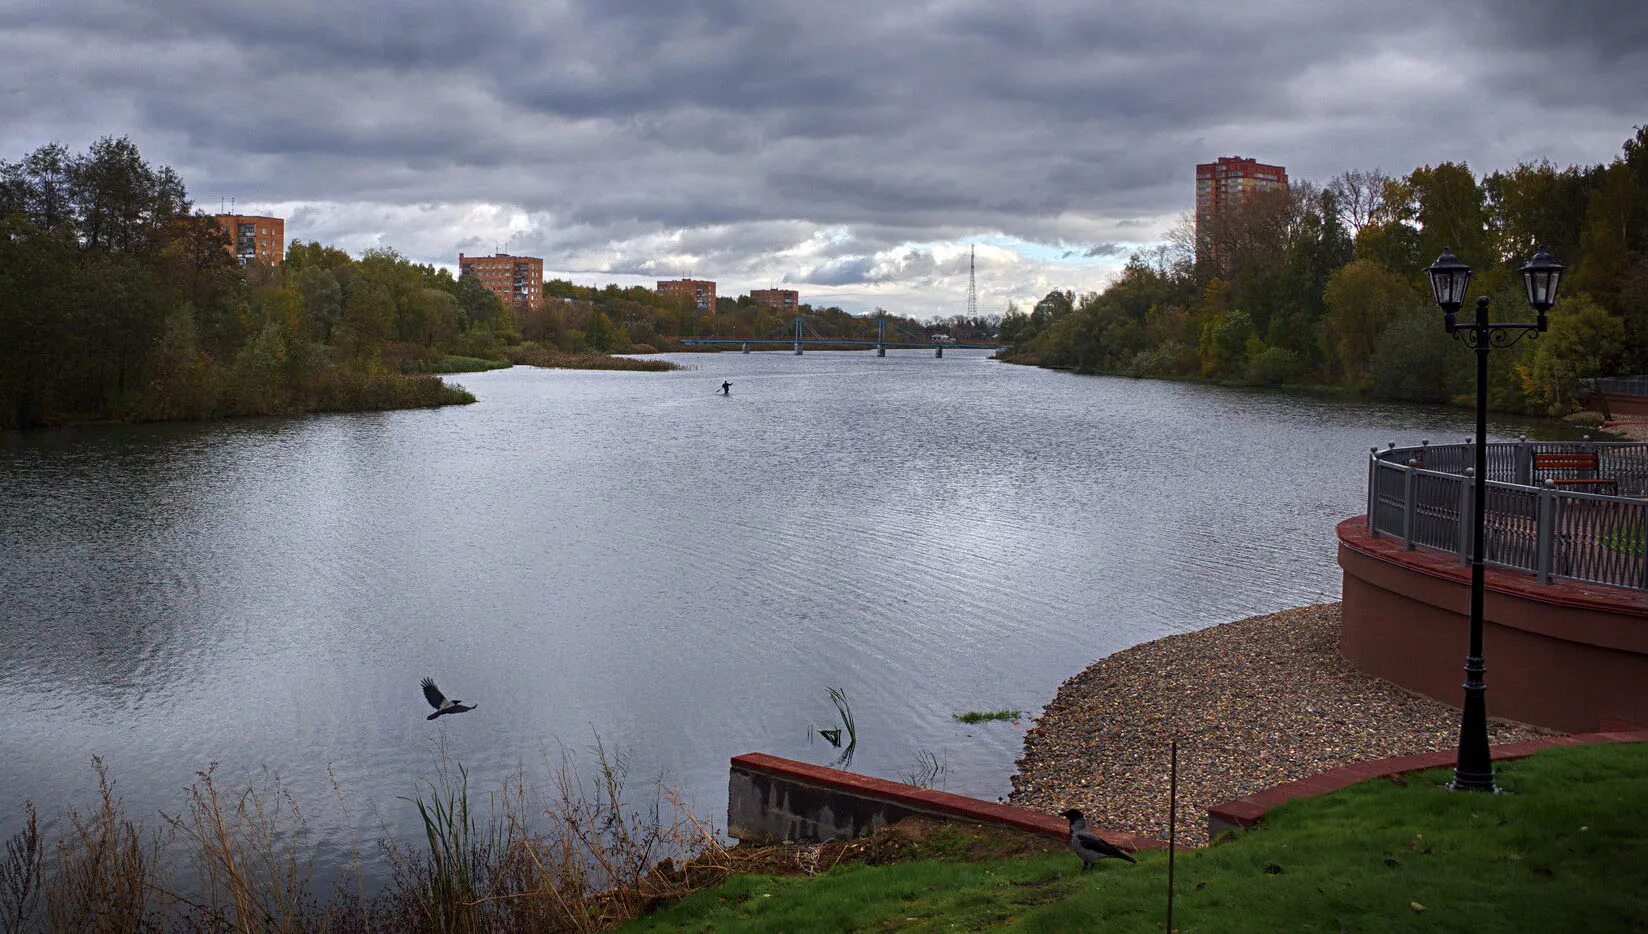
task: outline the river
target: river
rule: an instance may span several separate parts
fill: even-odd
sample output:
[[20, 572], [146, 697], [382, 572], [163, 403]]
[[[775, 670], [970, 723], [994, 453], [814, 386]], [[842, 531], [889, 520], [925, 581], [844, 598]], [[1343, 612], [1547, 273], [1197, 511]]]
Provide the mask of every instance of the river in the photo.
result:
[[[147, 823], [183, 807], [182, 789], [212, 762], [230, 785], [277, 778], [303, 809], [321, 876], [361, 852], [370, 878], [383, 832], [415, 841], [417, 815], [405, 801], [445, 755], [485, 790], [517, 770], [542, 780], [564, 745], [585, 768], [593, 739], [629, 753], [636, 783], [660, 772], [718, 826], [724, 821], [728, 756], [756, 750], [826, 764], [837, 754], [814, 730], [838, 725], [826, 689], [844, 689], [857, 723], [856, 771], [898, 779], [930, 752], [944, 767], [942, 788], [992, 799], [1005, 795], [1028, 721], [962, 725], [953, 714], [1010, 707], [1034, 715], [1064, 680], [1097, 658], [1148, 639], [1338, 595], [1332, 525], [1363, 510], [1366, 449], [1377, 442], [1463, 438], [1469, 413], [1443, 408], [1372, 405], [1177, 383], [1089, 377], [1007, 365], [955, 349], [939, 360], [924, 352], [678, 355], [688, 370], [664, 374], [522, 369], [452, 377], [478, 395], [477, 405], [431, 410], [0, 434], [0, 832], [13, 832], [29, 799], [58, 833], [67, 807], [92, 804], [91, 756], [102, 756], [130, 813]], [[430, 722], [417, 684], [425, 674], [478, 710]]]

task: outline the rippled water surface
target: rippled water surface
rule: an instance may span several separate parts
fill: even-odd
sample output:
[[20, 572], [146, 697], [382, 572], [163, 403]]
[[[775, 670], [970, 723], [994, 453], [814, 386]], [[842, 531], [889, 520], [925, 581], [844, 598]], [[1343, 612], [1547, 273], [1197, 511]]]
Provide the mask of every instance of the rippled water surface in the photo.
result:
[[[681, 356], [689, 371], [663, 374], [511, 370], [457, 377], [481, 402], [431, 411], [0, 434], [0, 832], [15, 829], [25, 799], [50, 816], [90, 801], [92, 755], [103, 756], [129, 808], [141, 818], [182, 806], [181, 788], [211, 762], [236, 782], [274, 772], [304, 808], [323, 868], [358, 846], [369, 862], [382, 831], [411, 837], [416, 814], [403, 802], [445, 751], [487, 789], [518, 768], [542, 778], [560, 743], [578, 751], [596, 736], [632, 753], [637, 776], [666, 770], [701, 812], [723, 821], [728, 756], [754, 750], [827, 763], [835, 753], [809, 729], [834, 723], [826, 687], [844, 687], [859, 724], [856, 770], [897, 779], [927, 750], [947, 764], [947, 789], [992, 798], [1006, 794], [1026, 723], [964, 726], [951, 718], [963, 710], [1040, 709], [1063, 680], [1102, 655], [1170, 633], [1338, 596], [1332, 525], [1363, 510], [1365, 453], [1371, 443], [1464, 436], [1468, 414], [1446, 409], [1375, 407], [1181, 384], [1086, 377], [1005, 365], [956, 350], [941, 360], [916, 352]], [[425, 673], [479, 710], [430, 723], [417, 684]], [[711, 394], [724, 377], [735, 383], [730, 399]]]

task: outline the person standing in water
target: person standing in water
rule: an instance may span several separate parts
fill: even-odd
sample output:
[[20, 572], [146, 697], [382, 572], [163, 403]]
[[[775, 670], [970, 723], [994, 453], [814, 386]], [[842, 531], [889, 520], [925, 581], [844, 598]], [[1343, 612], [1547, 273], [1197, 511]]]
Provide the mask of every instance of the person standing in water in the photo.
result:
[[730, 396], [730, 391], [731, 383], [728, 381], [724, 381], [721, 386], [721, 394]]

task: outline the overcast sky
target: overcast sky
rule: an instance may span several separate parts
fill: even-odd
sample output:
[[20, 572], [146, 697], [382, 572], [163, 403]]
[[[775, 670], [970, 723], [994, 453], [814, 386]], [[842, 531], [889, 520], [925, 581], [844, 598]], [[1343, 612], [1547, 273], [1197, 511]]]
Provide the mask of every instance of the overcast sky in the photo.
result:
[[455, 266], [457, 252], [542, 255], [547, 272], [585, 284], [694, 275], [718, 280], [723, 295], [776, 284], [800, 290], [803, 301], [926, 317], [963, 311], [968, 244], [977, 243], [980, 311], [994, 313], [1057, 288], [1100, 288], [1133, 250], [1153, 245], [1192, 203], [1194, 163], [1236, 153], [1287, 166], [1290, 176], [1320, 182], [1345, 169], [1379, 167], [1396, 175], [1441, 160], [1465, 160], [1479, 173], [1545, 157], [1559, 164], [1605, 162], [1648, 116], [1648, 4], [1632, 0], [1453, 2], [1019, 2], [619, 2], [376, 0], [150, 0], [142, 3], [0, 0], [0, 158], [13, 158], [54, 139], [79, 150], [100, 135], [130, 135], [150, 160], [178, 168], [198, 206], [214, 211], [231, 196], [243, 211], [284, 215], [288, 238], [317, 239], [355, 252], [383, 244], [419, 260]]

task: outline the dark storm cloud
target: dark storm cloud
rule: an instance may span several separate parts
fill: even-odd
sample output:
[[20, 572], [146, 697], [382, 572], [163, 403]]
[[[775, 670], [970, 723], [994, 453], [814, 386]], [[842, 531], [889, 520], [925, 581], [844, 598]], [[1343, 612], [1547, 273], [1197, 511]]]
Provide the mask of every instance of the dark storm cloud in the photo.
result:
[[1109, 242], [1094, 245], [1080, 250], [1067, 250], [1062, 253], [1062, 257], [1067, 259], [1079, 256], [1085, 258], [1100, 258], [1122, 256], [1127, 254], [1130, 250], [1128, 244]]
[[351, 243], [404, 243], [421, 258], [449, 262], [459, 244], [497, 243], [544, 253], [550, 266], [650, 275], [681, 271], [830, 287], [922, 281], [945, 274], [925, 246], [990, 234], [1082, 252], [1076, 259], [1113, 263], [1190, 207], [1193, 163], [1235, 153], [1287, 164], [1293, 177], [1321, 181], [1342, 169], [1378, 166], [1391, 171], [1460, 158], [1482, 172], [1543, 156], [1560, 163], [1606, 161], [1645, 116], [1641, 89], [1648, 84], [1648, 5], [1602, 0], [1347, 4], [1262, 0], [1241, 5], [1069, 0], [1023, 3], [595, 3], [495, 0], [458, 6], [426, 0], [255, 3], [158, 0], [143, 4], [0, 2], [0, 157], [12, 157], [54, 138], [80, 147], [102, 133], [130, 134], [152, 159], [179, 167], [197, 198], [290, 205], [295, 220]]

